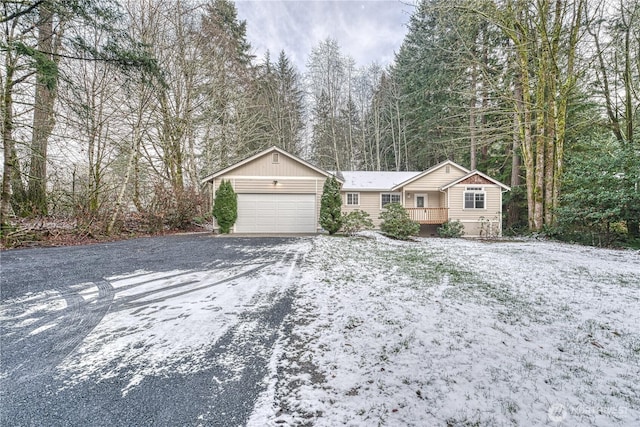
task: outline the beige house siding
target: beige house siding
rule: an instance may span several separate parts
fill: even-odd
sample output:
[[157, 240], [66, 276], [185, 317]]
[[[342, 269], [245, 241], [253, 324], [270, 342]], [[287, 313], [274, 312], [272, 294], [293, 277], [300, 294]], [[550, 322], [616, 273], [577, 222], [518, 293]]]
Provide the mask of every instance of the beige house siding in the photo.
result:
[[[375, 191], [371, 192], [355, 191], [342, 191], [343, 203], [342, 209], [343, 213], [348, 213], [357, 210], [361, 210], [367, 212], [370, 216], [375, 228], [379, 228], [380, 222], [379, 216], [381, 212], [380, 205], [380, 192]], [[357, 206], [347, 205], [346, 193], [359, 193], [359, 201], [361, 203]]]
[[438, 191], [441, 187], [466, 175], [468, 172], [458, 168], [454, 165], [448, 164], [442, 166], [436, 170], [431, 172], [412, 182], [405, 186], [404, 187], [404, 191], [410, 193], [417, 193], [427, 191]]
[[[212, 180], [212, 207], [216, 191], [219, 187], [222, 180], [229, 180], [237, 194], [272, 194], [276, 193], [297, 194], [316, 194], [316, 229], [321, 230], [318, 221], [322, 191], [326, 177], [310, 168], [281, 154], [279, 156], [278, 163], [273, 163], [271, 153], [268, 154], [217, 177]], [[214, 228], [218, 228], [214, 219]]]
[[[315, 194], [316, 198], [315, 206], [316, 210], [316, 228], [320, 231], [319, 218], [320, 204], [324, 183], [326, 178], [319, 176], [315, 178], [305, 179], [297, 179], [293, 177], [278, 179], [275, 185], [273, 179], [265, 179], [261, 177], [249, 178], [237, 178], [232, 175], [223, 175], [213, 180], [213, 186], [212, 197], [215, 198], [215, 192], [223, 179], [231, 181], [234, 191], [239, 194], [255, 194], [276, 193], [299, 194]], [[217, 225], [214, 218], [214, 228], [217, 229]]]
[[[270, 177], [320, 177], [324, 178], [324, 176], [303, 164], [280, 153], [275, 153], [271, 152], [264, 155], [236, 168], [229, 172], [226, 176], [234, 175], [234, 176], [257, 177], [269, 178]], [[278, 163], [273, 163], [273, 154], [278, 154]]]
[[[367, 212], [370, 216], [374, 224], [375, 228], [379, 228], [381, 221], [378, 217], [382, 211], [381, 206], [381, 193], [398, 193], [402, 195], [402, 192], [378, 191], [365, 192], [363, 191], [342, 191], [343, 208], [342, 209], [343, 213], [348, 213], [357, 209]], [[404, 192], [404, 208], [415, 208], [415, 195], [427, 195], [427, 208], [447, 207], [446, 200], [446, 193], [439, 191], [424, 191], [413, 193]], [[360, 204], [357, 206], [347, 205], [347, 193], [358, 193]]]
[[426, 204], [425, 208], [431, 208], [446, 207], [446, 204], [442, 204], [442, 200], [441, 195], [444, 194], [439, 191], [422, 191], [410, 192], [404, 191], [404, 208], [416, 208], [416, 196], [423, 195], [427, 197]]
[[462, 222], [465, 228], [465, 236], [474, 237], [485, 235], [489, 232], [492, 234], [501, 234], [502, 212], [502, 189], [496, 185], [482, 185], [485, 193], [485, 209], [464, 209], [464, 193], [467, 186], [459, 184], [448, 189], [449, 197], [449, 216], [450, 220], [458, 220]]

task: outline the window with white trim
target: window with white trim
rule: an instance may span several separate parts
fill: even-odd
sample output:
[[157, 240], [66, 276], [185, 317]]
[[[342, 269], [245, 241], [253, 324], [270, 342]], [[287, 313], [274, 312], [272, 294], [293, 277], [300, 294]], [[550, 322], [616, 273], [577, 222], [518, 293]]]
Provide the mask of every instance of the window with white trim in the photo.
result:
[[485, 209], [485, 193], [483, 187], [466, 187], [464, 194], [464, 209]]
[[399, 193], [381, 193], [381, 207], [384, 208], [386, 204], [393, 203], [400, 203], [401, 201], [401, 194]]
[[276, 153], [272, 153], [272, 163], [279, 163], [279, 153], [275, 152]]
[[355, 206], [359, 205], [359, 193], [346, 193], [346, 205], [351, 206]]

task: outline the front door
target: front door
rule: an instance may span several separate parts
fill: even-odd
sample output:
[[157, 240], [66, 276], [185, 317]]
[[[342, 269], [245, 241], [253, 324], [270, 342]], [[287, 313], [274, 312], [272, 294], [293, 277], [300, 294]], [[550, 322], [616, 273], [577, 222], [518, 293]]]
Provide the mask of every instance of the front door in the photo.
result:
[[427, 206], [427, 196], [418, 194], [415, 198], [416, 208], [426, 208]]

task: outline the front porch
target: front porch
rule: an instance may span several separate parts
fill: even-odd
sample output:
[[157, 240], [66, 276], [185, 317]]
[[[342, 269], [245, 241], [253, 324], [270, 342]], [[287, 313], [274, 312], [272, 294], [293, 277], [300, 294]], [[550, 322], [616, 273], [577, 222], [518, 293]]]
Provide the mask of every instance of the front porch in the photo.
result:
[[420, 224], [433, 224], [437, 225], [445, 223], [448, 219], [448, 208], [407, 208], [407, 213], [408, 212], [411, 219], [412, 220]]

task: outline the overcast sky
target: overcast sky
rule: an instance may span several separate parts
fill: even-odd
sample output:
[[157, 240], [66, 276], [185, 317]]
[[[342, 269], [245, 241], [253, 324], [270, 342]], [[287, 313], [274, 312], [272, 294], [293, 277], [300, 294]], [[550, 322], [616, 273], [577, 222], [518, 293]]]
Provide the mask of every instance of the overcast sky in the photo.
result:
[[282, 49], [302, 73], [305, 67], [311, 49], [328, 37], [336, 39], [340, 45], [342, 53], [353, 57], [358, 66], [365, 66], [375, 61], [384, 66], [391, 63], [402, 42], [407, 30], [406, 26], [413, 9], [411, 0], [371, 0], [367, 1], [347, 0], [338, 1], [330, 0], [236, 0], [239, 20], [247, 20], [247, 37], [253, 48], [253, 52], [260, 60], [268, 49], [274, 60]]

